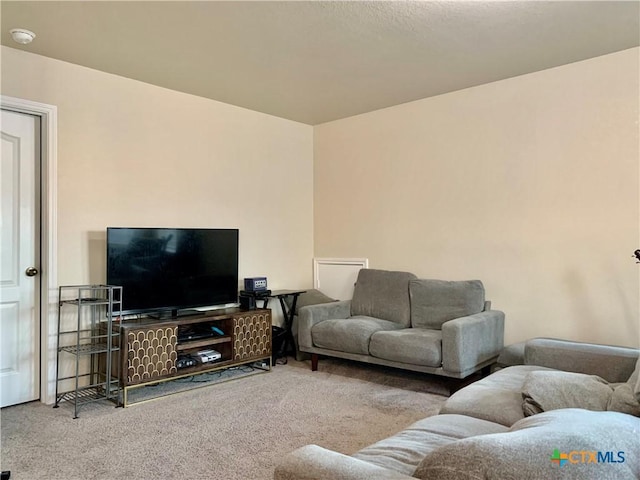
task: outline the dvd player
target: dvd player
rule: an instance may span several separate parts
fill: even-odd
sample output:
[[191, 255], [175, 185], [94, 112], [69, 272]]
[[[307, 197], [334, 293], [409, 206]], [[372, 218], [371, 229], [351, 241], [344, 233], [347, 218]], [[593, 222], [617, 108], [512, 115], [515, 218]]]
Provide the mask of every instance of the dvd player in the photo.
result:
[[209, 331], [196, 331], [180, 332], [179, 330], [177, 339], [179, 343], [180, 342], [190, 341], [204, 339], [214, 337], [216, 336], [216, 333]]

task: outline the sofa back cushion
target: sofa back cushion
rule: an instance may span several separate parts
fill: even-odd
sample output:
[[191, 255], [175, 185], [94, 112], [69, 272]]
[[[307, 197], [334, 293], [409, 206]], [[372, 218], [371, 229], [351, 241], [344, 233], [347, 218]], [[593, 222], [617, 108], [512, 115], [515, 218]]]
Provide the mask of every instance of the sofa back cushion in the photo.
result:
[[448, 281], [428, 279], [416, 279], [410, 281], [409, 287], [411, 306], [411, 326], [434, 329], [441, 329], [443, 323], [453, 319], [475, 314], [483, 311], [485, 300], [484, 286], [480, 280], [454, 281]]
[[579, 342], [549, 338], [534, 338], [525, 342], [524, 360], [526, 365], [538, 365], [559, 370], [596, 375], [609, 382], [627, 382], [633, 374], [638, 360], [639, 350], [634, 348]]
[[361, 269], [358, 275], [351, 304], [351, 316], [368, 316], [394, 322], [407, 327], [410, 325], [409, 281], [416, 278], [414, 274], [406, 272], [378, 270], [374, 269]]

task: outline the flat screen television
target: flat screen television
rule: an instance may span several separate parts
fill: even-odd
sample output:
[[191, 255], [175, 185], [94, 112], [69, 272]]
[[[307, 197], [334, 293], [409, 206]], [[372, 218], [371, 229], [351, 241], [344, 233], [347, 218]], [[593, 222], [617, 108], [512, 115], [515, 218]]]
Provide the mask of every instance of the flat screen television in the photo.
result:
[[178, 316], [180, 310], [225, 305], [238, 302], [238, 247], [239, 233], [237, 229], [165, 228], [142, 228], [108, 227], [107, 232], [107, 284], [123, 286], [123, 314], [129, 314], [157, 312], [162, 315]]

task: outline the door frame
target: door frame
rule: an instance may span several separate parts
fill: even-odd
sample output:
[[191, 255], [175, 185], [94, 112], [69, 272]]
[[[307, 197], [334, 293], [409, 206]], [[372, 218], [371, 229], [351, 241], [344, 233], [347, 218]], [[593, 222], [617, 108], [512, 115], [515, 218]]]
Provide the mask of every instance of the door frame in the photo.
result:
[[41, 122], [40, 161], [40, 240], [41, 258], [39, 267], [40, 275], [40, 402], [53, 405], [55, 398], [57, 347], [57, 304], [58, 300], [57, 277], [57, 106], [1, 95], [0, 100], [1, 108], [15, 112], [38, 116]]

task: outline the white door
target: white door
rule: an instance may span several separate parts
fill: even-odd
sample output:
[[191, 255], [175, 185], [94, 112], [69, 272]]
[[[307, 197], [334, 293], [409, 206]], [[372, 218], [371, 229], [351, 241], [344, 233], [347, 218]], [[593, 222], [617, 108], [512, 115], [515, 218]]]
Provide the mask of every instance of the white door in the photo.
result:
[[39, 302], [40, 291], [39, 260], [39, 207], [40, 123], [38, 117], [1, 110], [1, 144], [0, 195], [1, 202], [0, 267], [0, 406], [2, 407], [38, 399], [40, 395], [39, 389], [40, 363], [39, 345], [40, 327]]

